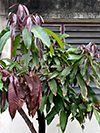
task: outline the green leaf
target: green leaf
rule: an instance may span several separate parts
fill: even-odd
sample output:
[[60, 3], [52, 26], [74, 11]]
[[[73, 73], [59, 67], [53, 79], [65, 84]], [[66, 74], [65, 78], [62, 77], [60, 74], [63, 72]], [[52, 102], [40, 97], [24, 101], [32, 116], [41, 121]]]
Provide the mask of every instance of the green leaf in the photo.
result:
[[62, 110], [60, 113], [60, 125], [62, 132], [64, 132], [68, 121], [68, 116], [66, 112], [64, 111], [66, 110]]
[[2, 52], [3, 48], [6, 43], [6, 41], [10, 38], [11, 34], [11, 31], [7, 31], [2, 37], [1, 35], [0, 42], [0, 54]]
[[55, 116], [58, 112], [57, 110], [58, 110], [56, 106], [54, 106], [50, 112], [51, 113], [47, 114], [46, 118], [44, 119], [47, 120], [47, 125], [49, 125], [51, 123]]
[[0, 39], [6, 32], [10, 31], [10, 26], [7, 27], [1, 31], [0, 35]]
[[4, 61], [0, 60], [0, 64], [4, 66], [5, 67], [6, 67], [6, 63]]
[[71, 47], [73, 48], [69, 48], [66, 52], [77, 52], [75, 51], [79, 49], [73, 47]]
[[33, 64], [35, 67], [38, 66], [39, 62], [39, 55], [35, 52], [33, 52], [32, 55]]
[[21, 45], [21, 50], [20, 48], [22, 55], [23, 55], [27, 53], [28, 53], [28, 51], [25, 45], [24, 46], [24, 42], [22, 42]]
[[81, 75], [84, 76], [86, 72], [86, 68], [83, 63], [80, 70]]
[[71, 111], [74, 118], [77, 114], [77, 105], [74, 103], [73, 102], [71, 106]]
[[75, 94], [76, 96], [76, 91], [71, 87], [67, 86], [67, 90], [68, 89], [70, 93], [74, 95]]
[[61, 71], [63, 68], [59, 65], [52, 65], [51, 68], [56, 68]]
[[61, 76], [65, 76], [64, 77], [68, 75], [72, 68], [72, 66], [69, 66], [67, 67], [62, 71]]
[[21, 61], [23, 61], [23, 69], [27, 69], [26, 68], [29, 62], [30, 58], [30, 54], [28, 53], [27, 53], [23, 55]]
[[1, 73], [0, 76], [0, 90], [3, 91], [3, 83], [1, 79], [2, 77]]
[[98, 112], [94, 107], [93, 110], [93, 111], [99, 124], [100, 126], [100, 116]]
[[62, 39], [70, 36], [67, 34], [62, 34], [58, 36], [60, 37], [58, 38]]
[[60, 67], [60, 62], [58, 58], [56, 57], [54, 57], [54, 60], [57, 66], [58, 64]]
[[57, 84], [55, 80], [53, 79], [49, 81], [48, 84], [53, 94], [56, 96], [57, 90]]
[[22, 35], [24, 43], [27, 49], [29, 50], [31, 46], [32, 40], [32, 36], [31, 32], [27, 32], [29, 31], [25, 28], [22, 32]]
[[86, 105], [82, 104], [79, 104], [79, 111], [80, 115], [86, 112]]
[[10, 72], [18, 63], [19, 65], [19, 62], [15, 63], [17, 62], [15, 62], [10, 66], [9, 67]]
[[89, 112], [93, 109], [92, 108], [88, 103], [87, 105], [87, 112]]
[[92, 88], [89, 86], [87, 86], [87, 95], [88, 93], [87, 97], [88, 99], [97, 105], [99, 104], [99, 100], [98, 100], [96, 95]]
[[33, 25], [31, 29], [31, 32], [35, 34], [33, 35], [37, 38], [41, 39], [44, 44], [48, 47], [50, 47], [50, 40], [48, 35], [45, 31], [44, 28], [41, 27], [37, 25]]
[[67, 83], [65, 82], [62, 86], [63, 96], [65, 96], [67, 92]]
[[53, 94], [51, 92], [49, 95], [49, 101], [52, 105], [53, 99]]
[[87, 94], [87, 88], [84, 80], [82, 76], [80, 75], [82, 74], [77, 74], [76, 79], [77, 77], [77, 81], [81, 89], [81, 93], [82, 93], [84, 98], [86, 98]]
[[68, 60], [77, 60], [82, 57], [82, 55], [70, 54], [68, 54]]
[[[3, 58], [2, 60], [6, 60], [7, 61], [12, 65], [14, 64], [15, 66], [15, 62], [11, 59], [7, 58]], [[22, 68], [17, 62], [16, 66], [20, 71]]]
[[47, 99], [46, 92], [42, 97], [42, 103], [40, 109], [41, 114], [42, 113], [44, 109], [46, 101], [47, 101]]
[[54, 38], [59, 44], [62, 49], [64, 49], [64, 46], [62, 42], [56, 34], [50, 30], [46, 28], [43, 28], [46, 32]]
[[20, 44], [20, 34], [18, 34], [15, 38], [15, 40], [13, 42], [13, 50], [12, 51], [13, 57], [16, 57], [16, 52], [17, 48]]
[[97, 75], [96, 66], [95, 66], [92, 64], [91, 63], [92, 70], [95, 77], [96, 79], [97, 77]]
[[50, 52], [52, 56], [54, 53], [54, 49], [52, 45], [50, 43]]
[[99, 90], [100, 88], [100, 82], [98, 82], [98, 80], [92, 75], [90, 75], [90, 80], [95, 83], [96, 86]]
[[69, 76], [71, 78], [69, 79], [70, 81], [71, 84], [75, 78], [76, 74], [78, 70], [78, 66], [75, 66], [72, 70]]
[[49, 80], [54, 78], [60, 74], [56, 71], [54, 71], [51, 75], [50, 79]]

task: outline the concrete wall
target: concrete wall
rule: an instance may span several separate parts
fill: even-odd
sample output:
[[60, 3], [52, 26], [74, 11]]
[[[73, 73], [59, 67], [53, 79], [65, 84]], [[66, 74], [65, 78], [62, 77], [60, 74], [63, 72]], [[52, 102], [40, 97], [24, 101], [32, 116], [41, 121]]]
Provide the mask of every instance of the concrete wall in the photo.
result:
[[[31, 13], [36, 12], [42, 15], [45, 20], [48, 21], [81, 21], [81, 18], [83, 22], [85, 18], [85, 21], [99, 21], [100, 19], [100, 0], [27, 0], [27, 1], [25, 0], [4, 0], [3, 4], [6, 1], [6, 2], [8, 6], [8, 7], [12, 5], [14, 3], [19, 3], [24, 4], [29, 8]], [[14, 8], [12, 9], [10, 9], [14, 11], [16, 9]]]

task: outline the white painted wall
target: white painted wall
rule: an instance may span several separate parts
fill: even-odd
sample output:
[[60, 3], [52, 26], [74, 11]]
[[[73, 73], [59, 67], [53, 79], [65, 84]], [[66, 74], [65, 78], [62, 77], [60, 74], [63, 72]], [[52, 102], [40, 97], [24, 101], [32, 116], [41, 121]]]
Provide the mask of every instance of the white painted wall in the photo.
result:
[[[22, 118], [19, 114], [18, 112], [17, 112], [15, 117], [13, 121], [11, 120], [8, 110], [7, 110], [2, 114], [0, 114], [0, 133], [31, 133], [26, 124]], [[86, 126], [84, 131], [83, 132], [78, 122], [76, 121], [71, 122], [69, 118], [69, 120], [68, 125], [67, 125], [65, 133], [100, 133], [100, 127], [97, 122], [95, 118], [95, 117], [94, 115], [91, 121], [87, 120], [86, 121], [85, 126]], [[59, 122], [58, 116], [56, 116], [55, 121], [54, 119], [50, 126], [47, 126], [46, 133], [61, 133], [60, 128], [56, 126]], [[32, 119], [30, 119], [33, 123], [36, 130], [38, 129], [38, 123], [36, 119], [36, 114], [35, 117]], [[27, 114], [27, 109], [26, 111], [25, 107], [24, 105], [24, 109]]]

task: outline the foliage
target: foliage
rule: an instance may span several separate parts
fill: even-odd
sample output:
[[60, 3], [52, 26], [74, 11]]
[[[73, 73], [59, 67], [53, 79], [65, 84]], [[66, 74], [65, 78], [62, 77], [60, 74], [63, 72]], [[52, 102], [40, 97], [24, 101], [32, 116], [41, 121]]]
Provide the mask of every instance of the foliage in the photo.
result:
[[[33, 117], [38, 108], [40, 108], [41, 114], [46, 106], [47, 117], [44, 119], [47, 120], [47, 124], [49, 125], [57, 114], [59, 114], [59, 125], [63, 133], [65, 131], [69, 116], [72, 114], [71, 120], [73, 121], [75, 118], [80, 124], [83, 130], [84, 128], [84, 123], [87, 116], [91, 121], [93, 111], [95, 115], [99, 124], [100, 124], [100, 118], [99, 114], [100, 110], [99, 101], [96, 95], [90, 85], [90, 82], [93, 82], [96, 86], [96, 87], [100, 89], [100, 65], [98, 61], [99, 56], [98, 49], [97, 45], [91, 42], [87, 45], [82, 45], [77, 48], [62, 42], [62, 38], [69, 36], [65, 34], [58, 36], [54, 33], [48, 29], [42, 27], [42, 17], [35, 14], [30, 15], [28, 9], [23, 5], [19, 5], [18, 8], [17, 14], [11, 13], [8, 18], [7, 27], [1, 32], [0, 37], [0, 52], [5, 44], [7, 39], [11, 36], [11, 41], [13, 48], [12, 52], [13, 58], [11, 59], [6, 58], [0, 60], [0, 74], [1, 72], [0, 79], [0, 104], [1, 112], [5, 111], [8, 105], [9, 107], [9, 111], [12, 118], [13, 119], [15, 115], [16, 111], [22, 108], [24, 101], [26, 104], [28, 109], [29, 115]], [[20, 46], [20, 54], [18, 57], [16, 53], [18, 46]], [[75, 90], [76, 87], [80, 88], [80, 93], [77, 93]], [[4, 64], [6, 59], [9, 63], [8, 65]], [[63, 48], [67, 46], [66, 45], [70, 48], [67, 49]]]

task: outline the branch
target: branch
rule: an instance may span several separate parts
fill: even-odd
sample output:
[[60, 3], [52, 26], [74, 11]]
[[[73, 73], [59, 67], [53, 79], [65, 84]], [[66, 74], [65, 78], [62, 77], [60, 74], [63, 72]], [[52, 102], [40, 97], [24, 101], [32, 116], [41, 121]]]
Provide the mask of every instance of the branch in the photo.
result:
[[34, 127], [32, 122], [31, 122], [22, 108], [19, 110], [18, 111], [19, 113], [22, 117], [26, 123], [29, 128], [31, 132], [32, 133], [37, 133]]

